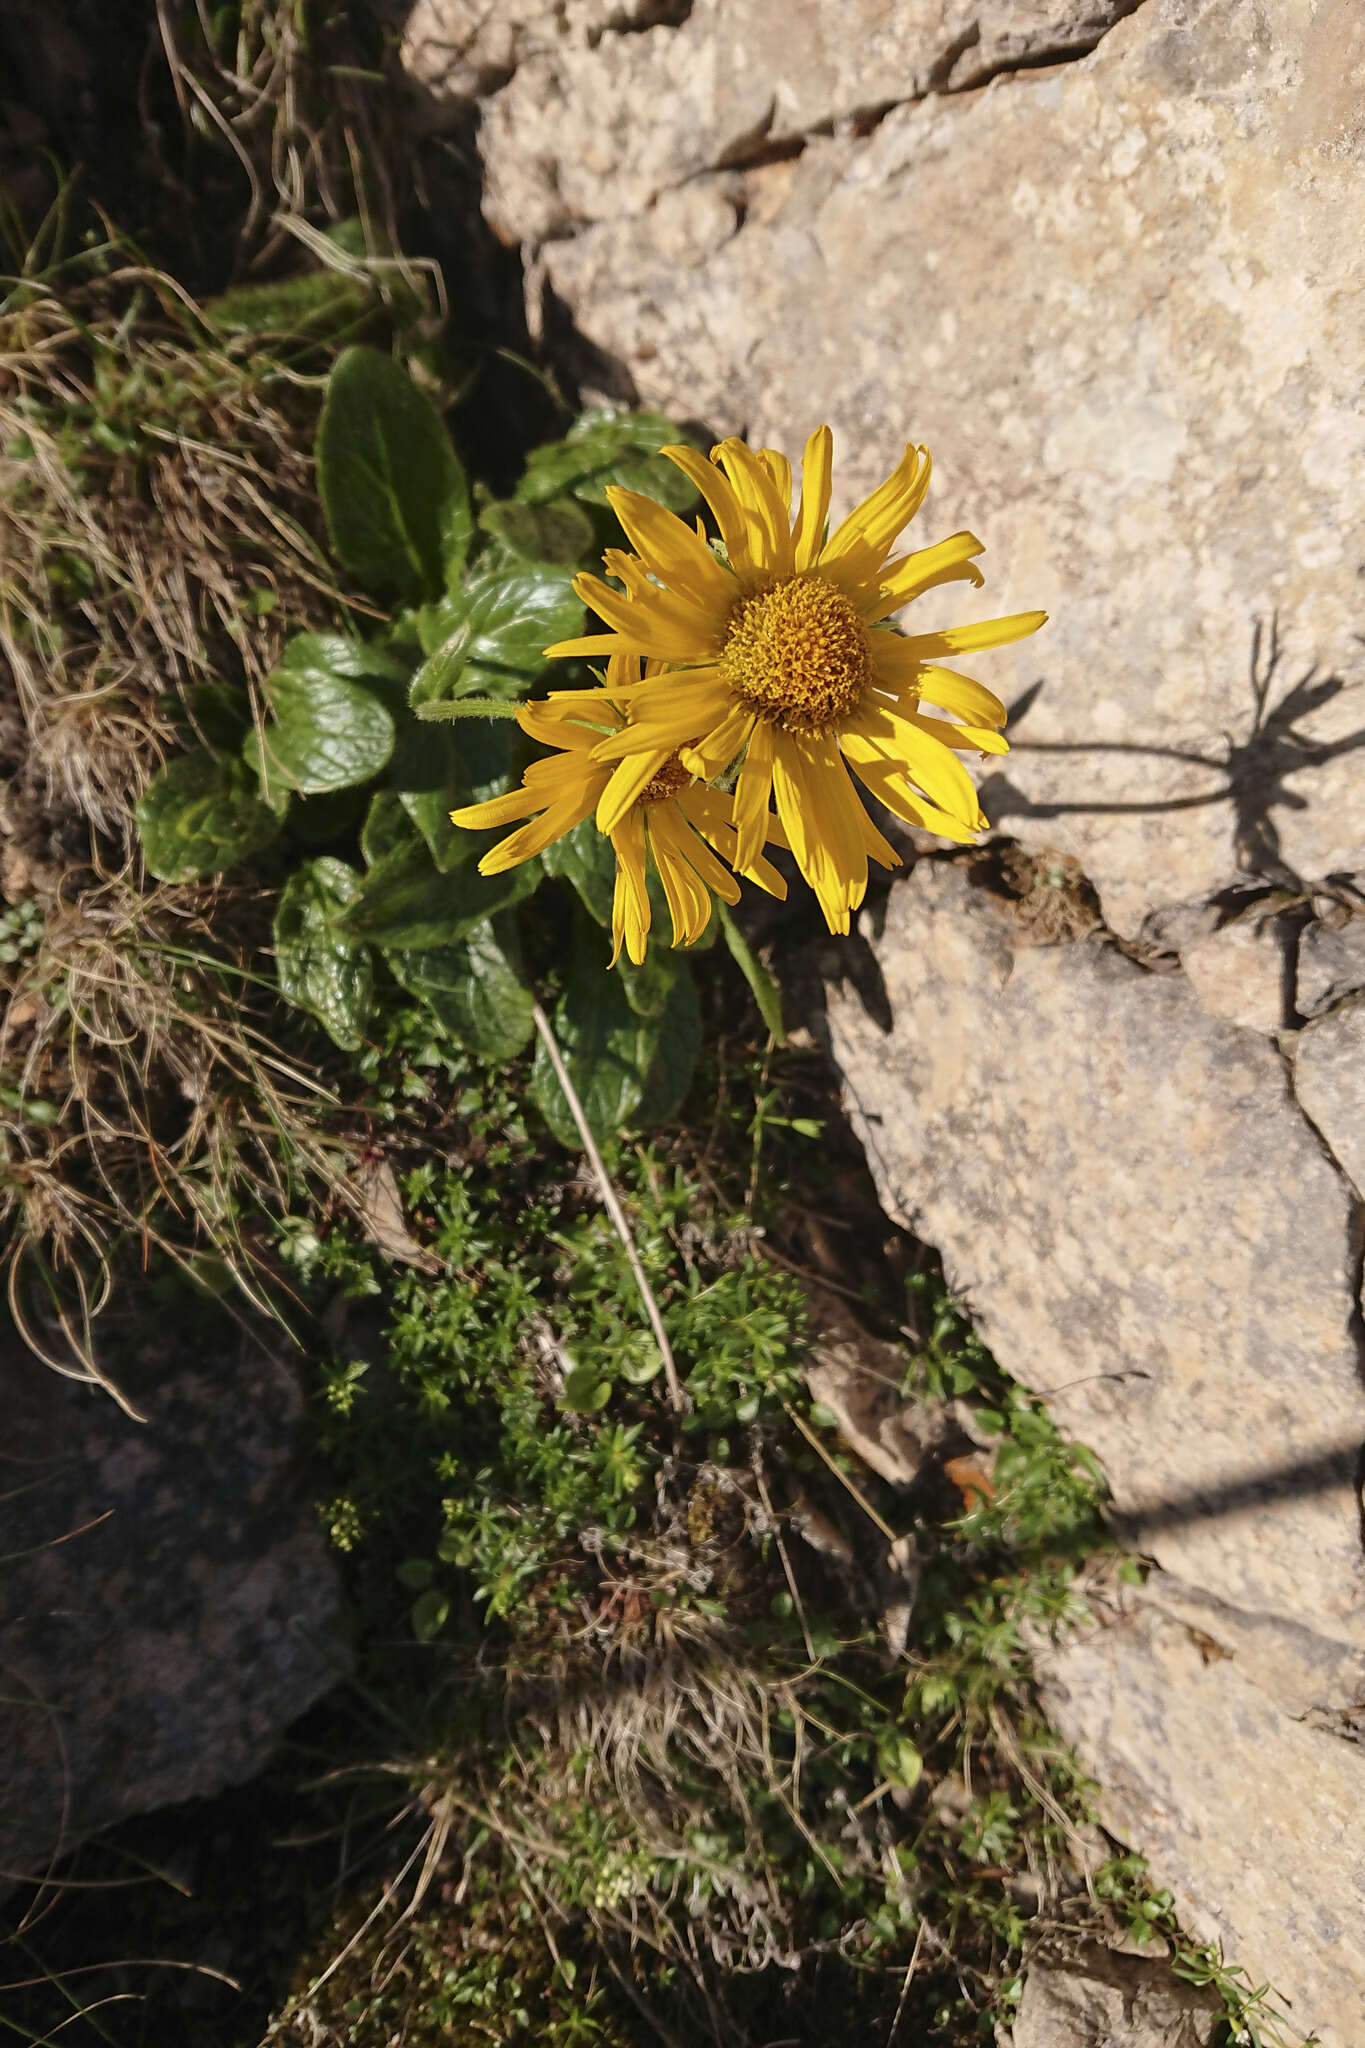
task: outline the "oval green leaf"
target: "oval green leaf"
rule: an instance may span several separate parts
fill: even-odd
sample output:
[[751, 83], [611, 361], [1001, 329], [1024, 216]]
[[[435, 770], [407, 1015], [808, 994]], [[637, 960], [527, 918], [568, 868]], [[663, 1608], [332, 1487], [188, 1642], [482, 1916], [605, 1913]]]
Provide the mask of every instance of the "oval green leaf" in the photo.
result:
[[197, 751], [171, 761], [152, 780], [134, 808], [147, 867], [154, 876], [168, 882], [183, 882], [216, 874], [264, 849], [277, 835], [282, 819], [261, 799], [256, 781], [244, 762]]

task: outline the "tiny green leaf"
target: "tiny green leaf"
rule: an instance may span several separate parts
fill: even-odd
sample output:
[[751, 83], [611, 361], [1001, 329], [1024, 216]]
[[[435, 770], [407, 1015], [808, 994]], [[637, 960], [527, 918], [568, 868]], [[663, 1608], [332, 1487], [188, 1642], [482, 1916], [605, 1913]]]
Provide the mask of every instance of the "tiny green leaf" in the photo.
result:
[[567, 1377], [560, 1404], [571, 1413], [593, 1414], [605, 1407], [611, 1396], [611, 1383], [600, 1376], [596, 1367], [588, 1363], [575, 1367]]
[[438, 1635], [448, 1619], [450, 1608], [449, 1599], [434, 1588], [430, 1588], [419, 1595], [411, 1610], [411, 1621], [414, 1633], [420, 1642], [428, 1642]]
[[341, 563], [377, 594], [397, 593], [401, 597], [436, 596], [448, 576], [459, 577], [473, 529], [467, 480], [438, 413], [397, 363], [369, 347], [355, 346], [343, 351], [332, 370], [316, 438], [318, 487], [334, 550]]
[[148, 870], [162, 881], [181, 882], [218, 873], [262, 850], [277, 836], [281, 821], [273, 808], [262, 800], [254, 777], [243, 762], [196, 751], [173, 760], [153, 778], [134, 808]]
[[360, 892], [360, 877], [345, 863], [329, 856], [303, 863], [285, 886], [275, 917], [274, 938], [280, 988], [287, 1000], [315, 1015], [340, 1047], [353, 1051], [360, 1046], [371, 1008], [373, 987], [372, 965], [368, 948], [339, 931], [339, 918]]

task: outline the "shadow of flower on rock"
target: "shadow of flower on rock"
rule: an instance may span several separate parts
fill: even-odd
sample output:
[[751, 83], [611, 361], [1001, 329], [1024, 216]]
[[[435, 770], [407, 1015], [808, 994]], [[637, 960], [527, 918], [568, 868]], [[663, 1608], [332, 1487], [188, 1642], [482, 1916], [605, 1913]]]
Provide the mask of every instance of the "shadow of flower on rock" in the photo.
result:
[[[1227, 802], [1231, 808], [1230, 833], [1238, 872], [1262, 882], [1300, 892], [1305, 884], [1284, 859], [1274, 813], [1308, 808], [1308, 798], [1289, 786], [1289, 778], [1365, 748], [1365, 725], [1335, 740], [1316, 740], [1302, 730], [1303, 723], [1349, 688], [1341, 674], [1319, 675], [1314, 664], [1274, 702], [1275, 685], [1282, 658], [1275, 615], [1267, 622], [1254, 622], [1250, 654], [1251, 729], [1244, 739], [1225, 732], [1222, 758], [1187, 748], [1102, 740], [1038, 741], [1010, 737], [1014, 754], [1078, 755], [1125, 754], [1205, 769], [1218, 780], [1212, 787], [1180, 796], [1111, 800], [1082, 796], [1064, 801], [1035, 801], [1001, 773], [986, 777], [979, 793], [994, 827], [1007, 829], [1010, 818], [1050, 819], [1065, 816], [1175, 813]], [[1009, 708], [1009, 729], [1022, 721], [1045, 687], [1040, 680], [1023, 693]]]

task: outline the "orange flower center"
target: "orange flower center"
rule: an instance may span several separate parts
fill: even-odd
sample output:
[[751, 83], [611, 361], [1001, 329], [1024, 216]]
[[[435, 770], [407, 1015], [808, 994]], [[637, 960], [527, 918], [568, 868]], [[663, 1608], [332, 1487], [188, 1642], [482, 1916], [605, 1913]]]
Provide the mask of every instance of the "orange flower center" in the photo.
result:
[[637, 806], [646, 806], [669, 801], [692, 784], [695, 778], [690, 771], [683, 767], [676, 752], [664, 762], [636, 800]]
[[798, 576], [778, 583], [763, 593], [741, 600], [731, 612], [728, 636], [718, 665], [737, 697], [759, 715], [792, 731], [820, 735], [838, 727], [856, 708], [873, 675], [867, 629], [853, 604], [840, 590], [819, 577]]

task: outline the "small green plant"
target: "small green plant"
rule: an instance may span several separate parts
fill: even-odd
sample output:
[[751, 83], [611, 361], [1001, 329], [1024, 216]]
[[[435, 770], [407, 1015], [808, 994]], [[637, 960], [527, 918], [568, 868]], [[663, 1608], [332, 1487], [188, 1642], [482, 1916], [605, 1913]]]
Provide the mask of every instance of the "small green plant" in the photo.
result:
[[[317, 433], [317, 481], [333, 547], [341, 566], [390, 611], [378, 632], [295, 634], [263, 682], [264, 719], [255, 718], [249, 696], [220, 690], [196, 706], [200, 747], [171, 760], [146, 789], [136, 812], [147, 866], [162, 879], [181, 882], [268, 857], [283, 881], [273, 930], [280, 989], [347, 1050], [359, 1051], [378, 1027], [393, 985], [426, 1007], [439, 1031], [483, 1060], [510, 1062], [530, 1044], [536, 981], [560, 981], [554, 1026], [579, 1101], [598, 1137], [668, 1115], [684, 1094], [696, 1058], [701, 1024], [687, 965], [671, 955], [606, 975], [613, 878], [611, 847], [589, 825], [510, 873], [481, 876], [477, 863], [497, 834], [455, 828], [449, 812], [500, 793], [522, 756], [520, 736], [505, 719], [544, 678], [543, 647], [581, 631], [585, 615], [574, 573], [618, 533], [604, 493], [613, 482], [643, 488], [683, 510], [696, 494], [654, 451], [679, 430], [660, 415], [603, 410], [580, 417], [561, 441], [533, 450], [513, 498], [499, 501], [470, 486], [438, 411], [394, 360], [359, 345], [342, 353], [331, 375]], [[576, 1148], [579, 1130], [543, 1047], [531, 1076], [531, 1094], [556, 1137]], [[550, 915], [528, 901], [547, 878], [569, 894]], [[747, 972], [760, 973], [728, 919], [720, 927]], [[560, 680], [586, 680], [580, 663]]]

